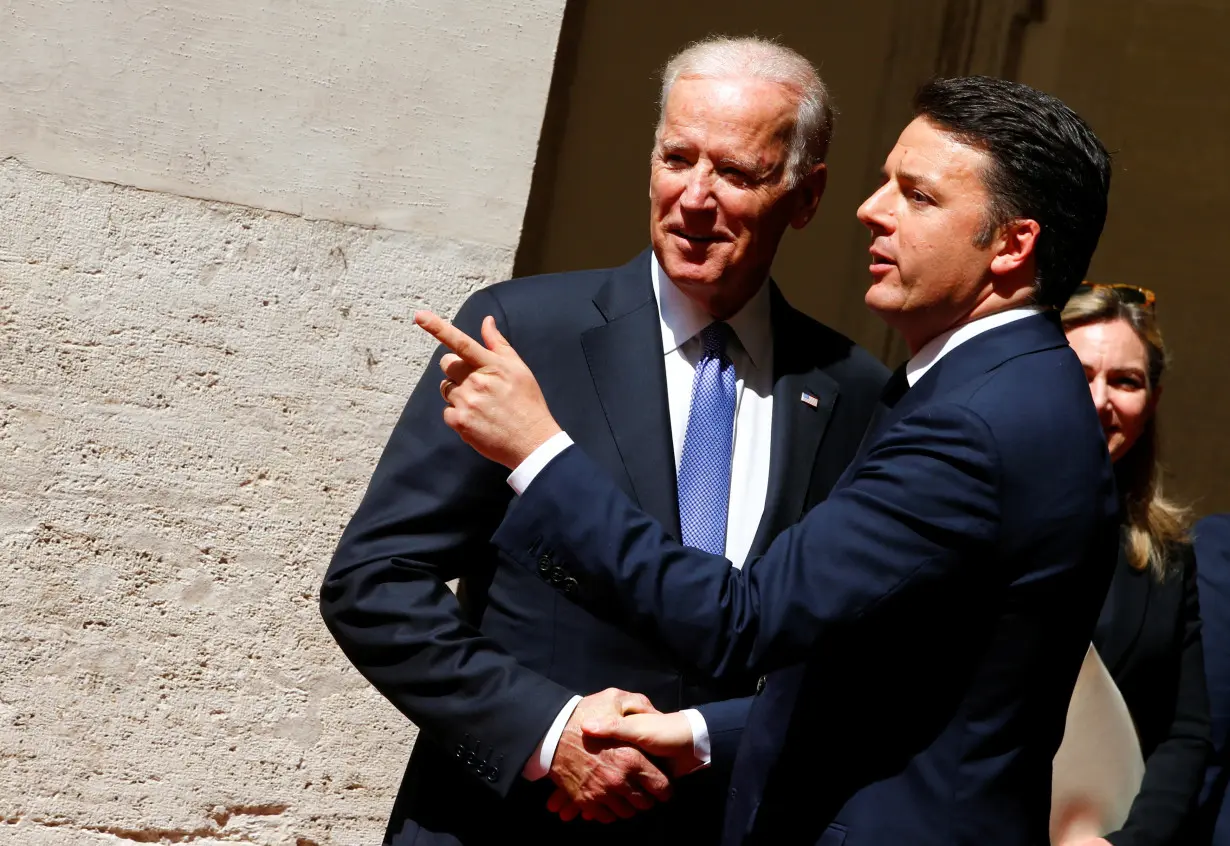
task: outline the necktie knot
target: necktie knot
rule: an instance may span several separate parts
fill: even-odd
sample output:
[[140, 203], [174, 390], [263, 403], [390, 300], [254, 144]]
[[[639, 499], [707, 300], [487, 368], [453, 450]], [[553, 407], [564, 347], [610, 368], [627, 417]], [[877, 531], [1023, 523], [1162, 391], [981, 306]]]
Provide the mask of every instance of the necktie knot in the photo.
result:
[[727, 344], [732, 331], [727, 323], [720, 321], [715, 321], [703, 329], [701, 333], [703, 352], [703, 358], [721, 359], [725, 356]]

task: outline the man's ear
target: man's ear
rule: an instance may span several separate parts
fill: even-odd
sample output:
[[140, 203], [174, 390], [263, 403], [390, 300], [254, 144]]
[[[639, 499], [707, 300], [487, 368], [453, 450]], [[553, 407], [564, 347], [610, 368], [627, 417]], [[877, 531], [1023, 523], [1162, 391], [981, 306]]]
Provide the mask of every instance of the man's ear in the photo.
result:
[[807, 225], [814, 216], [827, 184], [827, 166], [821, 163], [816, 165], [810, 173], [804, 177], [794, 189], [798, 197], [798, 204], [791, 218], [791, 227], [801, 229]]
[[1036, 257], [1037, 241], [1041, 231], [1040, 223], [1031, 219], [1016, 219], [1009, 222], [1002, 227], [992, 246], [995, 251], [990, 267], [991, 272], [1000, 276], [1009, 275]]

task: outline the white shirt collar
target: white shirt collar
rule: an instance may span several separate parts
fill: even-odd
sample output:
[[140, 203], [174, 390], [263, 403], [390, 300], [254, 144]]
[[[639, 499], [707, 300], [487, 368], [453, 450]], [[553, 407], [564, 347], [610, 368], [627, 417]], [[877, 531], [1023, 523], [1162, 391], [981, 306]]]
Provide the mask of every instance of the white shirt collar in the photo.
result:
[[[655, 255], [651, 251], [651, 276], [660, 316], [664, 355], [673, 352], [714, 321], [713, 317], [679, 290], [662, 271]], [[726, 321], [733, 331], [754, 367], [758, 368], [769, 360], [772, 346], [770, 285], [766, 281], [741, 310]]]
[[906, 376], [909, 386], [913, 387], [935, 363], [958, 346], [983, 333], [1027, 317], [1044, 312], [1046, 308], [1042, 306], [1021, 306], [982, 317], [953, 328], [934, 338], [922, 347], [907, 363]]

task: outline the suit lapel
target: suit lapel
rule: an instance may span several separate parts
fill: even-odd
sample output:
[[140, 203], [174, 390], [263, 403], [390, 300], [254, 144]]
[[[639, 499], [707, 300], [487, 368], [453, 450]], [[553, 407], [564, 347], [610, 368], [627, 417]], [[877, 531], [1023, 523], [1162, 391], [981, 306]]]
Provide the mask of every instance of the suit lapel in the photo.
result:
[[595, 294], [594, 303], [607, 322], [582, 333], [581, 341], [593, 382], [639, 506], [658, 521], [677, 538], [680, 534], [675, 471], [659, 313], [650, 276], [648, 249], [630, 263], [614, 271], [609, 281]]
[[1058, 312], [1046, 312], [1018, 320], [977, 335], [954, 349], [934, 364], [901, 398], [892, 408], [879, 408], [856, 457], [836, 484], [835, 489], [843, 487], [850, 482], [878, 438], [902, 417], [931, 400], [1019, 356], [1048, 349], [1069, 346], [1060, 326]]
[[798, 314], [785, 300], [774, 283], [770, 280], [774, 351], [774, 378], [768, 490], [763, 514], [748, 557], [760, 556], [776, 536], [784, 529], [799, 520], [803, 513], [819, 446], [832, 415], [838, 394], [838, 383], [816, 365], [816, 351], [807, 349], [808, 335], [798, 327]]
[[1154, 589], [1154, 580], [1151, 572], [1137, 570], [1128, 563], [1125, 544], [1121, 544], [1115, 571], [1096, 629], [1095, 641], [1100, 656], [1112, 676], [1119, 674], [1127, 657], [1131, 652], [1142, 632], [1148, 608]]

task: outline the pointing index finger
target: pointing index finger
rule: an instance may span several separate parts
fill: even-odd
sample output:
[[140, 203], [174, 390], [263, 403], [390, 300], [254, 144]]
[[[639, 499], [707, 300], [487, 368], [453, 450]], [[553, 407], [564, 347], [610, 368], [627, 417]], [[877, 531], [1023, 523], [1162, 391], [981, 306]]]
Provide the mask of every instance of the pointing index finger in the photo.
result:
[[433, 336], [442, 344], [450, 349], [467, 364], [476, 368], [487, 365], [494, 360], [494, 355], [480, 343], [476, 341], [461, 330], [450, 324], [430, 311], [416, 311], [414, 319], [416, 324]]

